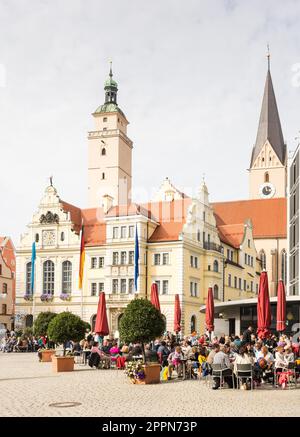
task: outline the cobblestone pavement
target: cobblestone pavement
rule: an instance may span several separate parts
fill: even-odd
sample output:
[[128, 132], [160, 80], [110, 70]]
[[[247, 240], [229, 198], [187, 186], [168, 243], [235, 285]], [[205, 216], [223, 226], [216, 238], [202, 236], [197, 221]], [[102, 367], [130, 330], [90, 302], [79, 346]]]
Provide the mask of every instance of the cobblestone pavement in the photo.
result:
[[[149, 416], [160, 417], [173, 416], [254, 416], [258, 415], [269, 416], [300, 416], [300, 388], [286, 390], [261, 388], [253, 391], [231, 390], [226, 389], [214, 391], [201, 381], [175, 381], [162, 383], [158, 385], [137, 386], [130, 384], [122, 371], [114, 370], [93, 370], [83, 365], [76, 365], [74, 372], [57, 374], [52, 372], [51, 363], [39, 363], [36, 354], [21, 353], [17, 354], [6, 354], [0, 353], [0, 416]], [[48, 405], [56, 402], [77, 402], [82, 405], [69, 408], [56, 408]]]

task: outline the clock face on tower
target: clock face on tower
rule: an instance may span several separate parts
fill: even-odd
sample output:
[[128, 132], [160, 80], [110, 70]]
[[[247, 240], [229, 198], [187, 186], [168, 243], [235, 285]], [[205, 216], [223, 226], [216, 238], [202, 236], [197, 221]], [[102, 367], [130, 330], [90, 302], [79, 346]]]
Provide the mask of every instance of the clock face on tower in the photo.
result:
[[55, 231], [51, 230], [44, 230], [42, 236], [43, 244], [46, 245], [50, 246], [55, 244]]
[[268, 182], [267, 182], [263, 184], [262, 184], [259, 189], [259, 193], [261, 198], [272, 198], [274, 195], [276, 190], [274, 185], [272, 183]]

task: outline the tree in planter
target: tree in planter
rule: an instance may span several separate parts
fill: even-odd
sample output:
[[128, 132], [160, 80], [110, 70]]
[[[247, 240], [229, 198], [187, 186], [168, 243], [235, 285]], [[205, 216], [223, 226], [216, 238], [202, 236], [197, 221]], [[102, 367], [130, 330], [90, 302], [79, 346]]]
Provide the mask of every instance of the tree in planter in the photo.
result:
[[69, 312], [62, 312], [52, 319], [48, 326], [47, 334], [52, 341], [59, 344], [63, 344], [63, 354], [65, 357], [66, 342], [71, 340], [76, 342], [81, 340], [84, 338], [86, 329], [86, 323], [79, 317]]
[[165, 321], [161, 313], [157, 308], [153, 306], [149, 300], [142, 298], [132, 300], [127, 306], [121, 319], [119, 331], [120, 331], [120, 338], [126, 342], [138, 342], [142, 344], [143, 355], [144, 361], [146, 361], [145, 357], [144, 344], [154, 340], [162, 335], [165, 330]]
[[44, 336], [47, 334], [48, 326], [51, 321], [58, 314], [49, 311], [47, 312], [41, 312], [37, 317], [34, 322], [34, 334], [37, 336]]

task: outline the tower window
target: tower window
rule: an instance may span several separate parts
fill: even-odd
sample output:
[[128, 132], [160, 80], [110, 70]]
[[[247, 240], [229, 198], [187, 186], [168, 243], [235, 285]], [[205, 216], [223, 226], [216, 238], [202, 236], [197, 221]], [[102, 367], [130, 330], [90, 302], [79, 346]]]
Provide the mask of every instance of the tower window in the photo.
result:
[[107, 122], [107, 117], [104, 117], [103, 120], [103, 122]]
[[105, 178], [105, 173], [102, 173], [102, 180], [106, 179]]
[[101, 153], [104, 157], [106, 154], [106, 148], [102, 148], [102, 151]]
[[264, 182], [269, 182], [269, 174], [267, 171], [264, 176]]
[[264, 160], [264, 156], [262, 159], [262, 162], [264, 162], [265, 158]]

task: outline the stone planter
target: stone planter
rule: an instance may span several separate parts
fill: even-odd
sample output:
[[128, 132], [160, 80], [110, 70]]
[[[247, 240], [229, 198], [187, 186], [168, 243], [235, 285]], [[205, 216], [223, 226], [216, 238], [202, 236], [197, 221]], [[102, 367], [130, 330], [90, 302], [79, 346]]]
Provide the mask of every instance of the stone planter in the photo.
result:
[[160, 364], [152, 363], [154, 364], [146, 364], [143, 366], [145, 374], [144, 384], [153, 384], [160, 383], [160, 373], [161, 369]]
[[52, 361], [52, 357], [55, 353], [55, 350], [51, 349], [47, 350], [45, 350], [41, 352], [41, 362], [50, 362]]
[[52, 363], [53, 371], [56, 372], [66, 372], [73, 371], [74, 369], [74, 357], [72, 356], [60, 357], [53, 355], [52, 358]]

